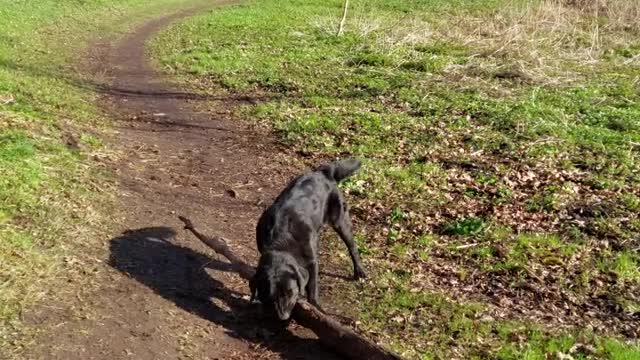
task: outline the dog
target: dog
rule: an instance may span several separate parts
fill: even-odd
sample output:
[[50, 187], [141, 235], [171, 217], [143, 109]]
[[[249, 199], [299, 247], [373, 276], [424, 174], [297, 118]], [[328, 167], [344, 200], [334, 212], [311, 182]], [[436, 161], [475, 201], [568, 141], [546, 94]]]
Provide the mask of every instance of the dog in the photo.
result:
[[352, 159], [332, 162], [322, 165], [311, 172], [302, 175], [292, 180], [259, 219], [256, 229], [257, 246], [261, 255], [254, 277], [250, 280], [251, 302], [258, 298], [262, 304], [274, 310], [280, 320], [288, 320], [298, 298], [306, 296], [309, 302], [324, 312], [318, 301], [318, 242], [321, 230], [325, 224], [331, 225], [347, 247], [353, 264], [355, 279], [365, 278], [366, 275], [353, 238], [351, 221], [347, 204], [337, 184], [354, 174], [362, 166], [359, 160]]

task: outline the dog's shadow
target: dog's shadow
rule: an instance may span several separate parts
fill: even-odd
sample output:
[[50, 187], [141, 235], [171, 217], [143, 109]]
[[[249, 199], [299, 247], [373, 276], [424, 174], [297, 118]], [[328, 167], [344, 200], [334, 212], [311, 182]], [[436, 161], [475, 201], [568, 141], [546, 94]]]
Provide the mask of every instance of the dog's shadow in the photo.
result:
[[[258, 309], [249, 305], [242, 294], [232, 291], [206, 273], [205, 268], [223, 271], [231, 271], [228, 263], [216, 260], [202, 253], [173, 243], [176, 231], [168, 227], [150, 227], [127, 231], [110, 240], [110, 266], [130, 276], [150, 288], [159, 295], [173, 302], [183, 309], [224, 327], [229, 335], [262, 345], [288, 359], [334, 359], [338, 358], [335, 354], [328, 352], [315, 340], [301, 338], [260, 317]], [[224, 309], [214, 304], [212, 297], [221, 301], [229, 308]], [[270, 336], [264, 334], [276, 334]]]

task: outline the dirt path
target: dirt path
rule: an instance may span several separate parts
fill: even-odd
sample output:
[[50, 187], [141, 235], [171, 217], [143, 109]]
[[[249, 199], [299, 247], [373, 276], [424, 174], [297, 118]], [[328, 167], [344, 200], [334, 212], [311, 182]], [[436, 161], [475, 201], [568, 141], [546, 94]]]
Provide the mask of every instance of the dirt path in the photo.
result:
[[97, 259], [92, 281], [96, 285], [88, 289], [75, 289], [74, 302], [44, 308], [32, 316], [31, 322], [42, 326], [42, 336], [24, 358], [69, 359], [186, 359], [330, 358], [304, 330], [294, 328], [293, 333], [274, 336], [255, 326], [255, 310], [248, 306], [246, 285], [236, 274], [225, 272], [225, 265], [180, 228], [176, 214], [188, 215], [205, 231], [219, 234], [233, 240], [232, 247], [250, 259], [255, 259], [254, 230], [256, 221], [261, 211], [297, 168], [268, 138], [253, 132], [231, 116], [230, 110], [240, 99], [210, 98], [182, 91], [169, 83], [150, 66], [144, 46], [151, 36], [171, 22], [197, 12], [191, 10], [150, 21], [112, 46], [96, 46], [90, 58], [95, 71], [111, 79], [104, 89], [106, 108], [117, 119], [118, 131], [116, 147], [125, 151], [124, 159], [117, 167], [122, 213], [117, 215], [122, 226], [112, 239], [104, 239], [94, 255]]

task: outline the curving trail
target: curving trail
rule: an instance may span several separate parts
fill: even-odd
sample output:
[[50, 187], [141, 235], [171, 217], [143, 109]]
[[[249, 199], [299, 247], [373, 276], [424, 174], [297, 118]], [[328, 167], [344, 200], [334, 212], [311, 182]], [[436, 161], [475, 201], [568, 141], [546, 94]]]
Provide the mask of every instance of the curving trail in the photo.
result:
[[298, 167], [268, 137], [252, 130], [231, 115], [230, 108], [245, 100], [205, 96], [180, 89], [169, 82], [151, 66], [144, 46], [149, 38], [173, 21], [207, 10], [201, 6], [153, 20], [136, 29], [114, 44], [95, 44], [86, 60], [91, 73], [108, 80], [99, 88], [102, 107], [117, 123], [117, 132], [112, 141], [116, 148], [124, 151], [122, 160], [113, 165], [118, 175], [117, 196], [121, 211], [113, 215], [120, 227], [113, 230], [113, 238], [96, 241], [85, 249], [95, 261], [85, 264], [82, 276], [90, 276], [90, 286], [69, 286], [70, 301], [45, 307], [29, 316], [28, 322], [41, 328], [42, 334], [24, 356], [30, 359], [271, 359], [329, 359], [333, 356], [327, 353], [302, 328], [293, 328], [293, 333], [274, 335], [253, 327], [256, 311], [247, 305], [246, 284], [237, 275], [226, 272], [226, 265], [182, 230], [176, 215], [187, 215], [207, 230], [233, 240], [232, 247], [248, 259], [255, 259], [254, 226], [261, 211]]

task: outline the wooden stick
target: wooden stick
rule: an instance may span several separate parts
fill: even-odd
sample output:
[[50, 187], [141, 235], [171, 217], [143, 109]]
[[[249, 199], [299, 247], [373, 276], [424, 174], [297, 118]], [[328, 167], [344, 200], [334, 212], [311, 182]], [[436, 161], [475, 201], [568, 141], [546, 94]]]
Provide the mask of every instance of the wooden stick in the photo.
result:
[[[299, 324], [312, 330], [318, 337], [321, 343], [338, 353], [350, 359], [391, 360], [403, 359], [399, 356], [379, 346], [373, 342], [323, 313], [305, 300], [299, 299], [292, 313], [292, 318]], [[179, 215], [180, 220], [185, 224], [184, 228], [192, 233], [207, 246], [211, 248], [217, 253], [227, 258], [240, 276], [246, 280], [251, 280], [256, 270], [246, 263], [231, 251], [223, 238], [219, 237], [207, 237], [196, 230], [190, 219]]]
[[344, 31], [344, 27], [346, 20], [349, 4], [349, 0], [345, 0], [344, 4], [343, 13], [339, 26], [338, 32], [337, 35], [340, 36], [342, 35]]
[[223, 238], [217, 237], [207, 237], [196, 230], [192, 222], [187, 218], [179, 215], [179, 219], [185, 224], [184, 229], [188, 230], [206, 245], [211, 248], [217, 253], [224, 256], [230, 261], [233, 268], [240, 276], [246, 280], [251, 279], [255, 273], [255, 269], [251, 266], [247, 264], [233, 253], [228, 246]]

